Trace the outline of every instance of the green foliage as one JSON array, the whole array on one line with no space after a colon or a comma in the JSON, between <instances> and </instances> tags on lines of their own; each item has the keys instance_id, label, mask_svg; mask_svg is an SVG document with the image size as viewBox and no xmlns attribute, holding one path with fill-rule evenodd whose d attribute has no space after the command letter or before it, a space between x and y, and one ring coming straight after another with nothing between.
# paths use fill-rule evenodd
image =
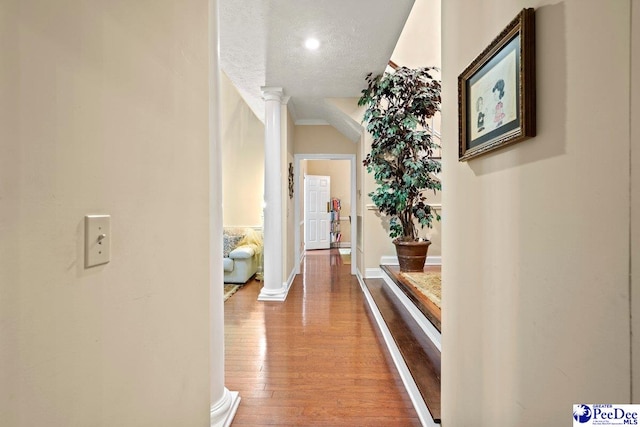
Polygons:
<instances>
[{"instance_id":1,"label":"green foliage","mask_svg":"<svg viewBox=\"0 0 640 427\"><path fill-rule=\"evenodd\" d=\"M416 240L418 236L416 225L431 227L434 219L441 220L426 202L425 192L441 190L441 183L434 175L441 171L441 163L432 157L433 151L440 147L433 141L428 122L440 109L441 82L433 79L430 73L435 68L431 67L412 69L401 67L394 72L376 76L367 75L367 88L363 90L358 105L366 107L363 119L367 130L373 137L372 149L363 162L369 173L373 173L378 187L369 195L381 213L390 217L390 237L405 240Z\"/></svg>"}]
</instances>

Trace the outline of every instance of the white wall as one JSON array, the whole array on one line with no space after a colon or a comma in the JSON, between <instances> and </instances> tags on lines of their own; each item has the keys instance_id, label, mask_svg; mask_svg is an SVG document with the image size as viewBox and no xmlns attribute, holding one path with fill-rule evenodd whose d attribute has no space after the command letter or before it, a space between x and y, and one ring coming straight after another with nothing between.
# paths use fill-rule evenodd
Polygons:
<instances>
[{"instance_id":1,"label":"white wall","mask_svg":"<svg viewBox=\"0 0 640 427\"><path fill-rule=\"evenodd\" d=\"M4 426L206 426L209 420L208 103L208 25L207 0L187 0L176 4L114 0L109 2L4 0L0 4L0 225L0 424ZM112 258L109 264L89 269L83 268L83 216L100 213L112 215Z\"/></svg>"},{"instance_id":2,"label":"white wall","mask_svg":"<svg viewBox=\"0 0 640 427\"><path fill-rule=\"evenodd\" d=\"M630 1L604 2L592 0L540 1L493 0L485 2L450 0L443 2L443 99L444 179L448 191L443 191L443 259L443 348L442 399L443 421L446 425L503 426L567 425L570 421L572 403L629 403L630 397L629 260L630 188L637 194L638 178L631 182L629 166L630 124ZM465 163L457 162L457 77L524 6L537 7L537 137ZM637 12L633 18L634 29L640 24Z\"/></svg>"}]
</instances>

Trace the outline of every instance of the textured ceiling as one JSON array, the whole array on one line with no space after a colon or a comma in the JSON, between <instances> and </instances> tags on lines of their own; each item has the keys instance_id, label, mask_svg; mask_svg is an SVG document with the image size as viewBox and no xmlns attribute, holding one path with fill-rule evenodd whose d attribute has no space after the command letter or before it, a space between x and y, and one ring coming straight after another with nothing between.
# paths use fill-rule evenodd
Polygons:
<instances>
[{"instance_id":1,"label":"textured ceiling","mask_svg":"<svg viewBox=\"0 0 640 427\"><path fill-rule=\"evenodd\" d=\"M379 73L384 70L415 0L220 0L220 55L222 68L258 117L264 121L264 103L261 97L260 86L278 86L283 88L286 96L290 96L289 108L297 124L331 124L352 140L358 140L360 127L325 98L358 97L365 84L364 78L370 72ZM317 51L309 51L304 46L304 41L311 36L322 43Z\"/></svg>"}]
</instances>

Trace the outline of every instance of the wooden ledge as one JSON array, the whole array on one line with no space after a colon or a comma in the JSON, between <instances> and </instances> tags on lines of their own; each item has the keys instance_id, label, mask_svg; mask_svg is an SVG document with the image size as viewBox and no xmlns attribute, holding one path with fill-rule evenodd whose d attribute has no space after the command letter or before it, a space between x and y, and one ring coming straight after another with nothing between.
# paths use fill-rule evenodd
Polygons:
<instances>
[{"instance_id":1,"label":"wooden ledge","mask_svg":"<svg viewBox=\"0 0 640 427\"><path fill-rule=\"evenodd\" d=\"M427 336L399 299L382 279L365 279L364 282L385 322L408 369L433 420L437 423L441 423L441 388L440 379L441 371L440 352Z\"/></svg>"},{"instance_id":2,"label":"wooden ledge","mask_svg":"<svg viewBox=\"0 0 640 427\"><path fill-rule=\"evenodd\" d=\"M423 294L419 291L400 274L399 266L393 265L382 265L381 268L398 286L403 292L425 316L434 326L441 333L441 309L437 306ZM426 266L423 272L440 272L440 266Z\"/></svg>"}]
</instances>

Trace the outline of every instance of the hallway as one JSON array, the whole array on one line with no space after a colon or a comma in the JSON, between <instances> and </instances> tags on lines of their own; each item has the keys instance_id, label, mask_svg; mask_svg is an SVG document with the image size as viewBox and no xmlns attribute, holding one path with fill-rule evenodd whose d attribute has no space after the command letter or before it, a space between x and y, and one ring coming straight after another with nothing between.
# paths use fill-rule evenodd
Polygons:
<instances>
[{"instance_id":1,"label":"hallway","mask_svg":"<svg viewBox=\"0 0 640 427\"><path fill-rule=\"evenodd\" d=\"M242 400L232 426L306 426L311 425L334 426L419 426L420 423L388 353L374 327L356 277L349 274L350 265L344 263L336 249L307 252L301 274L296 277L285 303L257 302L261 283L252 280L224 303L225 317L226 375L225 384L230 390L239 391Z\"/></svg>"}]
</instances>

